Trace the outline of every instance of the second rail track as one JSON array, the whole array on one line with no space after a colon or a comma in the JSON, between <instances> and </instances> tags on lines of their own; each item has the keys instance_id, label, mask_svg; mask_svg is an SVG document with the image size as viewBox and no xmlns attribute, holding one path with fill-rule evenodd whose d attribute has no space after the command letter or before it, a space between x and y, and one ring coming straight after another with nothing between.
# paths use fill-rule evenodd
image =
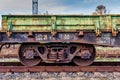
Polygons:
<instances>
[{"instance_id":1,"label":"second rail track","mask_svg":"<svg viewBox=\"0 0 120 80\"><path fill-rule=\"evenodd\" d=\"M54 66L50 65L52 66L49 65L45 66L36 66L30 67L24 66L18 62L0 62L0 73L13 72L120 72L120 62L115 62L117 63L112 62L114 63L110 62L105 62L107 63L103 62L104 63L100 62L95 62L90 66L83 66L85 67L77 66L69 66L71 65L61 66L60 65L58 66L59 65Z\"/></svg>"}]
</instances>

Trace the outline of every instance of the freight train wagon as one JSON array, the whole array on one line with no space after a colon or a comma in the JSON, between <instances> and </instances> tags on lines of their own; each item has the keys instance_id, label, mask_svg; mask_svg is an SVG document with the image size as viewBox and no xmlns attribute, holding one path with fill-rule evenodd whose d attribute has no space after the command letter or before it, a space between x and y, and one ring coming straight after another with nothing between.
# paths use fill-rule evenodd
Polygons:
<instances>
[{"instance_id":1,"label":"freight train wagon","mask_svg":"<svg viewBox=\"0 0 120 80\"><path fill-rule=\"evenodd\" d=\"M2 28L0 32L0 48L1 50L3 46L10 47L11 44L18 44L22 45L19 48L18 53L19 59L22 64L26 66L33 66L37 65L42 62L49 63L68 63L73 62L77 65L82 66L87 66L93 63L94 59L95 59L96 53L95 45L100 46L119 46L120 44L120 15L2 15Z\"/></svg>"}]
</instances>

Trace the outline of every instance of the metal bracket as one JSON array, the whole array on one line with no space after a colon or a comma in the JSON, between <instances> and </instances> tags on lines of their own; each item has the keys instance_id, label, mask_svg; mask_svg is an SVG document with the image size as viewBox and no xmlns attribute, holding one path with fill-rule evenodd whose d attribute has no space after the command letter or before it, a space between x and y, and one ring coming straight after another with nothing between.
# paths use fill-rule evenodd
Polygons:
<instances>
[{"instance_id":1,"label":"metal bracket","mask_svg":"<svg viewBox=\"0 0 120 80\"><path fill-rule=\"evenodd\" d=\"M100 36L101 33L100 28L100 21L97 21L96 25L95 23L95 28L96 36Z\"/></svg>"},{"instance_id":2,"label":"metal bracket","mask_svg":"<svg viewBox=\"0 0 120 80\"><path fill-rule=\"evenodd\" d=\"M7 31L6 33L8 38L10 38L12 33L13 32Z\"/></svg>"},{"instance_id":3,"label":"metal bracket","mask_svg":"<svg viewBox=\"0 0 120 80\"><path fill-rule=\"evenodd\" d=\"M57 33L57 29L56 22L56 17L54 15L52 18L52 26L51 33L54 38Z\"/></svg>"},{"instance_id":4,"label":"metal bracket","mask_svg":"<svg viewBox=\"0 0 120 80\"><path fill-rule=\"evenodd\" d=\"M8 31L6 33L8 37L9 39L10 37L11 36L13 27L12 22L9 22L8 27Z\"/></svg>"},{"instance_id":5,"label":"metal bracket","mask_svg":"<svg viewBox=\"0 0 120 80\"><path fill-rule=\"evenodd\" d=\"M78 35L78 37L83 37L84 36L84 32L82 31L80 31Z\"/></svg>"},{"instance_id":6,"label":"metal bracket","mask_svg":"<svg viewBox=\"0 0 120 80\"><path fill-rule=\"evenodd\" d=\"M117 25L116 20L113 21L112 30L112 36L117 36L118 32L118 28Z\"/></svg>"},{"instance_id":7,"label":"metal bracket","mask_svg":"<svg viewBox=\"0 0 120 80\"><path fill-rule=\"evenodd\" d=\"M13 27L12 22L11 20L8 25L8 31L12 32Z\"/></svg>"},{"instance_id":8,"label":"metal bracket","mask_svg":"<svg viewBox=\"0 0 120 80\"><path fill-rule=\"evenodd\" d=\"M34 41L35 39L33 33L34 32L29 31L28 34L28 39L26 40L30 41Z\"/></svg>"}]
</instances>

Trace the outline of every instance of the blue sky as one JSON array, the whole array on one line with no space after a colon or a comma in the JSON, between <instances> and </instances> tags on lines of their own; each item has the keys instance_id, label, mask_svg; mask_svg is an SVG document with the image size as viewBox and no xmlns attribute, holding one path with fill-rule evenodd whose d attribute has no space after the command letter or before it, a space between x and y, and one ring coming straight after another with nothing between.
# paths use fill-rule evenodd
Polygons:
<instances>
[{"instance_id":1,"label":"blue sky","mask_svg":"<svg viewBox=\"0 0 120 80\"><path fill-rule=\"evenodd\" d=\"M118 13L120 12L120 6L119 8L120 4L120 0L48 0L50 1L44 0L44 2L42 2L42 0L41 1L39 0L39 12L45 12L43 11L47 10L51 13L53 14L57 13L58 14L92 14L93 11L94 13L96 6L101 5L107 6L106 7L109 13L113 14ZM47 5L49 6L46 6Z\"/></svg>"},{"instance_id":2,"label":"blue sky","mask_svg":"<svg viewBox=\"0 0 120 80\"><path fill-rule=\"evenodd\" d=\"M120 12L120 0L38 0L39 2L39 13L42 14L46 11L48 11L50 15L51 14L91 14L95 11L96 7L96 6L101 5L107 6L106 7L107 9L110 14L119 14ZM3 14L32 14L32 0L0 0L0 17Z\"/></svg>"}]
</instances>

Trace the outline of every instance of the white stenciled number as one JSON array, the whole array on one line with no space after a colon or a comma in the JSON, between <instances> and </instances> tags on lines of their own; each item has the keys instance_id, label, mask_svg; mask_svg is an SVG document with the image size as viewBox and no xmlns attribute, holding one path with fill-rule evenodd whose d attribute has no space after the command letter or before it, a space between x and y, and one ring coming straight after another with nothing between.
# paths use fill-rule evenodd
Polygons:
<instances>
[{"instance_id":1,"label":"white stenciled number","mask_svg":"<svg viewBox=\"0 0 120 80\"><path fill-rule=\"evenodd\" d=\"M47 40L47 35L43 35L43 40Z\"/></svg>"},{"instance_id":2,"label":"white stenciled number","mask_svg":"<svg viewBox=\"0 0 120 80\"><path fill-rule=\"evenodd\" d=\"M47 40L48 38L46 34L37 34L36 36L36 40Z\"/></svg>"},{"instance_id":3,"label":"white stenciled number","mask_svg":"<svg viewBox=\"0 0 120 80\"><path fill-rule=\"evenodd\" d=\"M68 34L64 34L64 39L70 39L70 35Z\"/></svg>"}]
</instances>

